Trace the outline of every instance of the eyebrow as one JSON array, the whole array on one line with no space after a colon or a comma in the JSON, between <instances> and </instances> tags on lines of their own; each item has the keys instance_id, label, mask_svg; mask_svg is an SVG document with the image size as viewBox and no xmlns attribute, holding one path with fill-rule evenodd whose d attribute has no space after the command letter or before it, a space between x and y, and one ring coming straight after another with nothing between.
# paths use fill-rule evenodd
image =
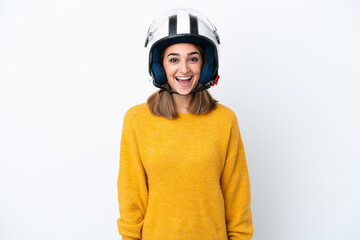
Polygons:
<instances>
[{"instance_id":1,"label":"eyebrow","mask_svg":"<svg viewBox=\"0 0 360 240\"><path fill-rule=\"evenodd\" d=\"M193 52L189 53L188 52L188 56L196 54L200 55L200 53L196 51ZM173 55L174 56L178 56L181 54L177 53L171 53L166 56L168 57Z\"/></svg>"}]
</instances>

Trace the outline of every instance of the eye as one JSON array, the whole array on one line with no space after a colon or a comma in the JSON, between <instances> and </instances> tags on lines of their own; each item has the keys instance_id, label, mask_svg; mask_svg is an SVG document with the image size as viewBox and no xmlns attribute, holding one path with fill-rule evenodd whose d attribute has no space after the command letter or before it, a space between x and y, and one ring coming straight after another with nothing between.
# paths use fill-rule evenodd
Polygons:
<instances>
[{"instance_id":1,"label":"eye","mask_svg":"<svg viewBox=\"0 0 360 240\"><path fill-rule=\"evenodd\" d=\"M191 62L198 62L199 60L199 58L197 57L193 57L188 60Z\"/></svg>"},{"instance_id":2,"label":"eye","mask_svg":"<svg viewBox=\"0 0 360 240\"><path fill-rule=\"evenodd\" d=\"M169 59L170 64L171 63L175 63L178 62L178 59L174 58L173 58Z\"/></svg>"}]
</instances>

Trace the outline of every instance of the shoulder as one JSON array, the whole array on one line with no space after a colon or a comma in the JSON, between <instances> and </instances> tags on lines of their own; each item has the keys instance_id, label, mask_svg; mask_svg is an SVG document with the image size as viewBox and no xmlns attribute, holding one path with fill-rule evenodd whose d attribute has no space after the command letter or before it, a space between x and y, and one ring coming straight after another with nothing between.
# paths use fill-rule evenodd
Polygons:
<instances>
[{"instance_id":1,"label":"shoulder","mask_svg":"<svg viewBox=\"0 0 360 240\"><path fill-rule=\"evenodd\" d=\"M229 107L223 104L219 103L217 103L217 105L213 112L215 116L222 119L222 120L226 120L230 122L236 121L237 119L235 112Z\"/></svg>"},{"instance_id":2,"label":"shoulder","mask_svg":"<svg viewBox=\"0 0 360 240\"><path fill-rule=\"evenodd\" d=\"M143 119L147 117L148 114L149 116L149 112L146 101L145 103L138 104L131 107L126 111L124 118L124 123L131 123L131 126L139 121L139 119Z\"/></svg>"},{"instance_id":3,"label":"shoulder","mask_svg":"<svg viewBox=\"0 0 360 240\"><path fill-rule=\"evenodd\" d=\"M126 117L134 117L145 114L148 112L148 108L146 102L145 103L141 103L133 106L128 109L125 114Z\"/></svg>"},{"instance_id":4,"label":"shoulder","mask_svg":"<svg viewBox=\"0 0 360 240\"><path fill-rule=\"evenodd\" d=\"M216 114L219 115L219 120L221 121L221 125L224 127L226 126L227 129L230 129L230 132L232 132L232 134L240 134L240 132L238 120L236 113L230 108L222 104L216 103L218 104L217 109L218 113Z\"/></svg>"}]
</instances>

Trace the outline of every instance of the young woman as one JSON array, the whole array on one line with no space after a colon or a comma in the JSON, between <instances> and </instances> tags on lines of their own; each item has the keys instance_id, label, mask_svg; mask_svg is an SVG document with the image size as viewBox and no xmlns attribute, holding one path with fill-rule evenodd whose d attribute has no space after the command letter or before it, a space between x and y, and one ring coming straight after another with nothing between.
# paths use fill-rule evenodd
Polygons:
<instances>
[{"instance_id":1,"label":"young woman","mask_svg":"<svg viewBox=\"0 0 360 240\"><path fill-rule=\"evenodd\" d=\"M207 89L218 82L218 46L220 42L215 27L199 13L192 10L180 9L167 12L150 26L145 46L149 47L149 69L154 85L160 89L148 98L147 102L132 107L125 113L120 151L120 167L118 179L118 197L120 209L120 217L117 221L119 232L124 240L220 240L251 239L253 232L252 215L250 207L250 185L245 155L236 116L232 110L213 99Z\"/></svg>"}]
</instances>

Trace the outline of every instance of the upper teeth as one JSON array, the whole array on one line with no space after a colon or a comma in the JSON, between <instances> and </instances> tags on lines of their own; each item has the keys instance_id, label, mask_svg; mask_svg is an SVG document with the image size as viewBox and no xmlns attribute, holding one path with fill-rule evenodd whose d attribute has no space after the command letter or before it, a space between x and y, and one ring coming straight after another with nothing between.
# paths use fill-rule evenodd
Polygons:
<instances>
[{"instance_id":1,"label":"upper teeth","mask_svg":"<svg viewBox=\"0 0 360 240\"><path fill-rule=\"evenodd\" d=\"M177 77L177 79L182 80L188 80L192 78L190 77Z\"/></svg>"}]
</instances>

